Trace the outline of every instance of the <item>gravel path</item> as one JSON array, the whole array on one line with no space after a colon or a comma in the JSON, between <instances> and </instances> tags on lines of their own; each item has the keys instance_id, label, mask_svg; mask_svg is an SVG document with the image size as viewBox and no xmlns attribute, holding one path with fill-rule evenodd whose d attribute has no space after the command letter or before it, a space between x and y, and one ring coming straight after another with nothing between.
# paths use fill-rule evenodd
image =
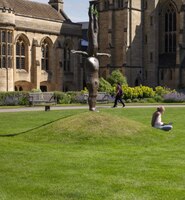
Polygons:
<instances>
[{"instance_id":1,"label":"gravel path","mask_svg":"<svg viewBox=\"0 0 185 200\"><path fill-rule=\"evenodd\" d=\"M29 107L13 108L0 108L0 113L9 112L20 112L37 111L45 111L45 107L44 106L40 106L38 107ZM88 109L88 106L86 105L84 106L51 106L50 110L61 110L78 109ZM159 105L127 105L125 106L127 107L123 108L120 106L119 106L116 108L113 109L122 109L139 108L150 108L154 107L155 108ZM167 104L162 106L167 107L185 107L185 105L181 104L177 104L171 105ZM111 106L109 105L97 105L97 111L100 108L111 108Z\"/></svg>"}]
</instances>

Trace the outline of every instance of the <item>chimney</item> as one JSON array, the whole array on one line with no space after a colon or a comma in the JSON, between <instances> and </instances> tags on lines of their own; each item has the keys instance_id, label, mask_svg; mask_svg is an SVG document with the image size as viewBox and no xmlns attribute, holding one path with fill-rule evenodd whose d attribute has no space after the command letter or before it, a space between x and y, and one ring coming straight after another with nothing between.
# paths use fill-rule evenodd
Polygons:
<instances>
[{"instance_id":1,"label":"chimney","mask_svg":"<svg viewBox=\"0 0 185 200\"><path fill-rule=\"evenodd\" d=\"M58 12L63 11L63 4L64 4L63 0L49 0L49 2L48 2L52 7L58 11Z\"/></svg>"}]
</instances>

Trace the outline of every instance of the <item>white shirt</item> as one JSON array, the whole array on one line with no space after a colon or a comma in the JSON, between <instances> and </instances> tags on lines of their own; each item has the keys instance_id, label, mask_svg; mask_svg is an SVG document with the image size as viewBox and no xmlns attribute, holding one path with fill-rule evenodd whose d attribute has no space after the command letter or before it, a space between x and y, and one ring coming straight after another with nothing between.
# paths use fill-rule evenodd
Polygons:
<instances>
[{"instance_id":1,"label":"white shirt","mask_svg":"<svg viewBox=\"0 0 185 200\"><path fill-rule=\"evenodd\" d=\"M159 114L156 119L154 126L155 127L159 127L163 125L163 122L161 120L161 113L159 111Z\"/></svg>"}]
</instances>

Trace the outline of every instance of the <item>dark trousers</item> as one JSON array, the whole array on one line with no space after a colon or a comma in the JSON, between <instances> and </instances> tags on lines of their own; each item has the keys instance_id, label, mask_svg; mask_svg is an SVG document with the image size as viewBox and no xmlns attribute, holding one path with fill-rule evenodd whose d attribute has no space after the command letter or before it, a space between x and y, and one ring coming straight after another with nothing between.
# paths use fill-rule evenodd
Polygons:
<instances>
[{"instance_id":1,"label":"dark trousers","mask_svg":"<svg viewBox=\"0 0 185 200\"><path fill-rule=\"evenodd\" d=\"M114 103L114 106L112 107L116 107L119 100L120 102L123 106L124 108L125 106L125 105L122 99L122 96L118 95L116 95Z\"/></svg>"}]
</instances>

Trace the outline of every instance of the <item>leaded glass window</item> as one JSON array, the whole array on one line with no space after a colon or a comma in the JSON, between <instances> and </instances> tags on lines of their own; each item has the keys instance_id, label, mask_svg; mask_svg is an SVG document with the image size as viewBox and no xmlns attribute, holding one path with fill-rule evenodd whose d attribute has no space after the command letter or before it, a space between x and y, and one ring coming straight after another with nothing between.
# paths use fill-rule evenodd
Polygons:
<instances>
[{"instance_id":1,"label":"leaded glass window","mask_svg":"<svg viewBox=\"0 0 185 200\"><path fill-rule=\"evenodd\" d=\"M104 0L104 9L107 10L109 9L109 0Z\"/></svg>"},{"instance_id":2,"label":"leaded glass window","mask_svg":"<svg viewBox=\"0 0 185 200\"><path fill-rule=\"evenodd\" d=\"M11 68L12 66L12 50L13 46L12 42L13 32L9 30L0 30L0 68Z\"/></svg>"},{"instance_id":3,"label":"leaded glass window","mask_svg":"<svg viewBox=\"0 0 185 200\"><path fill-rule=\"evenodd\" d=\"M48 45L47 41L44 41L41 46L42 57L41 60L41 69L47 71L49 70L49 43Z\"/></svg>"},{"instance_id":4,"label":"leaded glass window","mask_svg":"<svg viewBox=\"0 0 185 200\"><path fill-rule=\"evenodd\" d=\"M64 71L68 71L69 73L70 69L70 49L67 45L64 49Z\"/></svg>"},{"instance_id":5,"label":"leaded glass window","mask_svg":"<svg viewBox=\"0 0 185 200\"><path fill-rule=\"evenodd\" d=\"M176 12L174 6L170 3L167 8L166 10L165 17L165 52L168 53L176 52Z\"/></svg>"},{"instance_id":6,"label":"leaded glass window","mask_svg":"<svg viewBox=\"0 0 185 200\"><path fill-rule=\"evenodd\" d=\"M24 40L20 37L17 41L16 44L16 69L26 69L26 45Z\"/></svg>"},{"instance_id":7,"label":"leaded glass window","mask_svg":"<svg viewBox=\"0 0 185 200\"><path fill-rule=\"evenodd\" d=\"M123 0L118 0L118 8L123 8Z\"/></svg>"}]
</instances>

